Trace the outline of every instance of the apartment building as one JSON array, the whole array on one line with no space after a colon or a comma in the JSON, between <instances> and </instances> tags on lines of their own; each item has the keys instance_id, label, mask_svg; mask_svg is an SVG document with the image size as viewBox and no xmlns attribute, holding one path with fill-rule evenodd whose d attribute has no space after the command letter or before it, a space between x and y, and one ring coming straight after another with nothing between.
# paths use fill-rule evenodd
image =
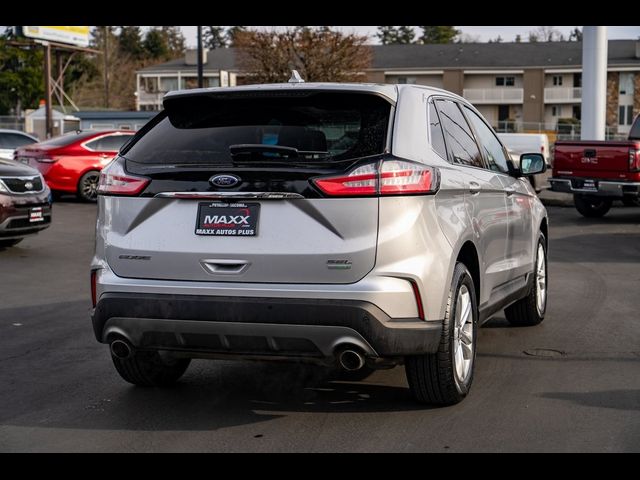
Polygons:
<instances>
[{"instance_id":1,"label":"apartment building","mask_svg":"<svg viewBox=\"0 0 640 480\"><path fill-rule=\"evenodd\" d=\"M443 88L463 96L473 103L496 129L502 131L557 131L559 124L579 123L581 116L582 84L582 42L539 42L535 43L504 43L372 46L374 60L362 79L376 83L411 83ZM608 47L607 124L609 133L621 135L628 133L633 117L640 112L640 40L611 40ZM137 71L138 110L157 110L162 108L162 95L170 90L196 87L196 73L195 56L189 51L186 57ZM234 49L217 49L207 52L204 68L206 87L228 83L227 72L237 75L238 83L244 82L243 73L237 67Z\"/></svg>"}]
</instances>

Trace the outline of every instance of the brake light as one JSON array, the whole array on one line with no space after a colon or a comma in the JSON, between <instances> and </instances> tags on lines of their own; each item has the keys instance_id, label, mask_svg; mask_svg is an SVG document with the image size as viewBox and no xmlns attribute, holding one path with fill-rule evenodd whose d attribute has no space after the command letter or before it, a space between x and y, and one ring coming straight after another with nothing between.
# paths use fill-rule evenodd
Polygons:
<instances>
[{"instance_id":1,"label":"brake light","mask_svg":"<svg viewBox=\"0 0 640 480\"><path fill-rule=\"evenodd\" d=\"M91 270L90 282L91 284L91 298L93 307L95 308L97 303L97 270Z\"/></svg>"},{"instance_id":2,"label":"brake light","mask_svg":"<svg viewBox=\"0 0 640 480\"><path fill-rule=\"evenodd\" d=\"M635 171L640 171L640 150L629 149L629 170L632 171L637 172Z\"/></svg>"},{"instance_id":3,"label":"brake light","mask_svg":"<svg viewBox=\"0 0 640 480\"><path fill-rule=\"evenodd\" d=\"M143 191L149 183L150 179L145 177L137 176L127 173L124 167L124 161L121 157L110 163L101 171L98 188L98 193L105 195L116 195L131 196L136 195Z\"/></svg>"},{"instance_id":4,"label":"brake light","mask_svg":"<svg viewBox=\"0 0 640 480\"><path fill-rule=\"evenodd\" d=\"M382 196L410 194L432 194L437 192L439 185L437 172L436 168L409 161L391 158L379 162L360 166L344 175L317 178L311 181L324 193L331 196L371 196L378 195Z\"/></svg>"}]
</instances>

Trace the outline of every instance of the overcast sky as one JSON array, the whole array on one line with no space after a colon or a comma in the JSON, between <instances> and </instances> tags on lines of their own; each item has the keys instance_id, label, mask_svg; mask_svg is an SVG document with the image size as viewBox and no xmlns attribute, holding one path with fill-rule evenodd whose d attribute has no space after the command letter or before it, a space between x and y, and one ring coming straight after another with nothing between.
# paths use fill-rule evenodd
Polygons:
<instances>
[{"instance_id":1,"label":"overcast sky","mask_svg":"<svg viewBox=\"0 0 640 480\"><path fill-rule=\"evenodd\" d=\"M522 38L526 40L528 32L537 28L537 26L457 26L464 34L476 37L481 41L486 41L497 38L498 34L505 41L513 41L517 34L521 34ZM635 39L640 37L640 26L608 26L608 33L609 39ZM365 35L369 35L372 39L372 43L377 43L375 36L377 26L339 26L334 28L350 33L355 32ZM183 26L182 28L189 46L195 46L196 42L196 26ZM557 26L556 28L567 37L569 33L576 26ZM256 27L259 28L272 28L270 27Z\"/></svg>"}]
</instances>

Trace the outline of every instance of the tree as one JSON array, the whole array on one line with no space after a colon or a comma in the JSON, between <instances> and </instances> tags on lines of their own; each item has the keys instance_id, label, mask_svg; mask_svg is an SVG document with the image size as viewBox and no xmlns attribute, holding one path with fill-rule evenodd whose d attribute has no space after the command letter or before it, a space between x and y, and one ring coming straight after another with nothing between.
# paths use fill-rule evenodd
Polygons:
<instances>
[{"instance_id":1,"label":"tree","mask_svg":"<svg viewBox=\"0 0 640 480\"><path fill-rule=\"evenodd\" d=\"M360 73L371 65L371 49L366 45L367 37L344 33L327 29L306 27L290 29L283 31L268 31L246 30L237 35L236 40L239 67L248 73L251 83L273 83L286 82L291 75L291 70L296 69L305 80L311 82L335 82L356 81L361 78Z\"/></svg>"},{"instance_id":2,"label":"tree","mask_svg":"<svg viewBox=\"0 0 640 480\"><path fill-rule=\"evenodd\" d=\"M37 108L40 99L44 98L43 57L42 48L38 47L26 49L10 46L6 43L12 32L5 31L0 37L0 115L20 115L23 109L32 108Z\"/></svg>"},{"instance_id":3,"label":"tree","mask_svg":"<svg viewBox=\"0 0 640 480\"><path fill-rule=\"evenodd\" d=\"M165 39L169 53L170 58L176 58L182 56L185 52L185 39L179 26L164 26L160 28Z\"/></svg>"},{"instance_id":4,"label":"tree","mask_svg":"<svg viewBox=\"0 0 640 480\"><path fill-rule=\"evenodd\" d=\"M515 42L517 43L521 43L522 42L522 38L520 34L517 34L515 38Z\"/></svg>"},{"instance_id":5,"label":"tree","mask_svg":"<svg viewBox=\"0 0 640 480\"><path fill-rule=\"evenodd\" d=\"M414 43L415 37L415 32L412 26L379 26L377 30L376 36L383 45L404 44L409 44Z\"/></svg>"},{"instance_id":6,"label":"tree","mask_svg":"<svg viewBox=\"0 0 640 480\"><path fill-rule=\"evenodd\" d=\"M420 43L427 44L441 44L452 43L456 40L454 39L462 32L453 26L421 26L423 33L419 39Z\"/></svg>"},{"instance_id":7,"label":"tree","mask_svg":"<svg viewBox=\"0 0 640 480\"><path fill-rule=\"evenodd\" d=\"M536 38L535 42L536 41L552 42L561 40L561 32L553 26L539 26L536 30L530 33L530 42L531 40L531 35L534 34Z\"/></svg>"},{"instance_id":8,"label":"tree","mask_svg":"<svg viewBox=\"0 0 640 480\"><path fill-rule=\"evenodd\" d=\"M569 36L569 41L574 41L572 40L578 41L582 41L583 37L583 35L582 31L579 27L575 27L571 32Z\"/></svg>"},{"instance_id":9,"label":"tree","mask_svg":"<svg viewBox=\"0 0 640 480\"><path fill-rule=\"evenodd\" d=\"M533 32L529 32L528 37L528 41L531 43L537 43L539 39L538 34L537 34Z\"/></svg>"},{"instance_id":10,"label":"tree","mask_svg":"<svg viewBox=\"0 0 640 480\"><path fill-rule=\"evenodd\" d=\"M125 54L127 54L136 59L142 59L144 56L144 48L143 46L141 28L138 26L120 26L119 42L120 50Z\"/></svg>"},{"instance_id":11,"label":"tree","mask_svg":"<svg viewBox=\"0 0 640 480\"><path fill-rule=\"evenodd\" d=\"M246 26L232 26L227 29L225 36L226 40L228 46L232 47L236 47L237 37L239 35L246 31ZM323 28L329 28L327 27L320 27Z\"/></svg>"},{"instance_id":12,"label":"tree","mask_svg":"<svg viewBox=\"0 0 640 480\"><path fill-rule=\"evenodd\" d=\"M227 40L225 30L225 28L221 26L204 26L203 29L203 45L210 49L223 48L227 46Z\"/></svg>"},{"instance_id":13,"label":"tree","mask_svg":"<svg viewBox=\"0 0 640 480\"><path fill-rule=\"evenodd\" d=\"M146 57L156 60L165 59L169 56L169 49L164 36L160 30L156 28L151 28L146 35L143 44Z\"/></svg>"}]
</instances>

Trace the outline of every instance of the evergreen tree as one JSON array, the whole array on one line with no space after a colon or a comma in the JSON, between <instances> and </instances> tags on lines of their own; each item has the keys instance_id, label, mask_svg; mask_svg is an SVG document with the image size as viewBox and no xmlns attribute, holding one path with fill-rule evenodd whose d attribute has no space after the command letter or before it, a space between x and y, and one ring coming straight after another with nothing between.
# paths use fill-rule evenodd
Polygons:
<instances>
[{"instance_id":1,"label":"evergreen tree","mask_svg":"<svg viewBox=\"0 0 640 480\"><path fill-rule=\"evenodd\" d=\"M161 31L154 27L148 31L143 42L145 53L148 58L156 60L165 59L169 56L169 49L165 37Z\"/></svg>"},{"instance_id":2,"label":"evergreen tree","mask_svg":"<svg viewBox=\"0 0 640 480\"><path fill-rule=\"evenodd\" d=\"M139 26L121 26L120 28L119 43L120 49L123 53L131 55L131 57L138 60L144 57L144 50L141 30Z\"/></svg>"},{"instance_id":3,"label":"evergreen tree","mask_svg":"<svg viewBox=\"0 0 640 480\"><path fill-rule=\"evenodd\" d=\"M410 44L414 43L415 38L416 34L412 26L400 26L397 30L397 42L395 43L402 44Z\"/></svg>"},{"instance_id":4,"label":"evergreen tree","mask_svg":"<svg viewBox=\"0 0 640 480\"><path fill-rule=\"evenodd\" d=\"M185 44L185 39L179 26L163 26L161 28L161 32L165 40L169 54L170 58L176 58L184 54L186 45Z\"/></svg>"},{"instance_id":5,"label":"evergreen tree","mask_svg":"<svg viewBox=\"0 0 640 480\"><path fill-rule=\"evenodd\" d=\"M515 38L515 42L517 43L521 43L522 42L522 38L520 34L517 34Z\"/></svg>"},{"instance_id":6,"label":"evergreen tree","mask_svg":"<svg viewBox=\"0 0 640 480\"><path fill-rule=\"evenodd\" d=\"M455 39L461 32L453 26L421 26L423 33L419 40L424 44L440 44L453 43Z\"/></svg>"},{"instance_id":7,"label":"evergreen tree","mask_svg":"<svg viewBox=\"0 0 640 480\"><path fill-rule=\"evenodd\" d=\"M569 41L574 41L572 40L578 41L582 41L583 35L582 31L579 27L575 27L571 32L569 37Z\"/></svg>"},{"instance_id":8,"label":"evergreen tree","mask_svg":"<svg viewBox=\"0 0 640 480\"><path fill-rule=\"evenodd\" d=\"M382 45L388 45L397 43L397 31L394 26L378 26L376 36L379 39Z\"/></svg>"},{"instance_id":9,"label":"evergreen tree","mask_svg":"<svg viewBox=\"0 0 640 480\"><path fill-rule=\"evenodd\" d=\"M210 49L223 48L227 46L227 40L225 32L225 28L221 26L204 26L203 29L203 44L205 47Z\"/></svg>"}]
</instances>

